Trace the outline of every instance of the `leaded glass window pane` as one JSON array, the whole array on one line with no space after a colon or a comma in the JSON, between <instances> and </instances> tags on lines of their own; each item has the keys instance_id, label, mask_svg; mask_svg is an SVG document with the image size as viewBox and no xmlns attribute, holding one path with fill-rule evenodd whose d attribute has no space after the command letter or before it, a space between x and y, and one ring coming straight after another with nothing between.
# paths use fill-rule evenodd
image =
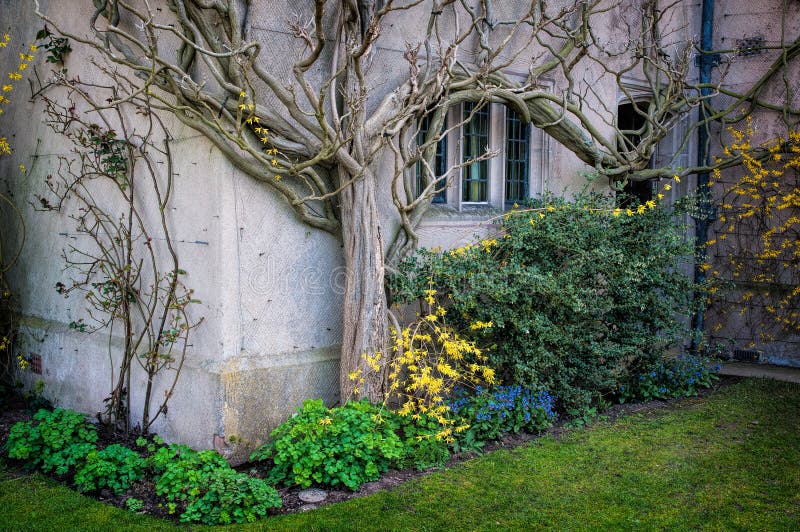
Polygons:
<instances>
[{"instance_id":1,"label":"leaded glass window pane","mask_svg":"<svg viewBox=\"0 0 800 532\"><path fill-rule=\"evenodd\" d=\"M529 196L528 186L529 176L530 129L528 124L524 123L518 113L508 107L506 114L506 148L505 195L505 201L511 203L525 201Z\"/></svg>"},{"instance_id":2,"label":"leaded glass window pane","mask_svg":"<svg viewBox=\"0 0 800 532\"><path fill-rule=\"evenodd\" d=\"M465 119L472 114L471 118L462 126L463 132L463 162L467 163L471 160L484 155L488 151L489 135L489 107L485 106L475 111L475 103L465 103L463 109ZM465 164L462 173L462 202L488 202L488 160L484 159Z\"/></svg>"}]
</instances>

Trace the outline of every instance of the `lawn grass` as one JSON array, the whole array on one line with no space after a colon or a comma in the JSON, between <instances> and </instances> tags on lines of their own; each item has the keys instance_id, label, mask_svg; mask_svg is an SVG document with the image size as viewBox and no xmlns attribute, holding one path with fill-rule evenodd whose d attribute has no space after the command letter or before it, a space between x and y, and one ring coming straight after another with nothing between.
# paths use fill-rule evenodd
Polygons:
<instances>
[{"instance_id":1,"label":"lawn grass","mask_svg":"<svg viewBox=\"0 0 800 532\"><path fill-rule=\"evenodd\" d=\"M304 513L271 518L247 528L264 530L515 530L550 527L558 529L621 529L800 530L800 385L755 379L724 387L704 398L682 400L671 408L630 415L615 421L542 438L516 450L495 452L445 471L407 483L393 490ZM4 472L0 484L0 526L16 530L128 530L169 528L172 524L103 505L37 475L9 481Z\"/></svg>"}]
</instances>

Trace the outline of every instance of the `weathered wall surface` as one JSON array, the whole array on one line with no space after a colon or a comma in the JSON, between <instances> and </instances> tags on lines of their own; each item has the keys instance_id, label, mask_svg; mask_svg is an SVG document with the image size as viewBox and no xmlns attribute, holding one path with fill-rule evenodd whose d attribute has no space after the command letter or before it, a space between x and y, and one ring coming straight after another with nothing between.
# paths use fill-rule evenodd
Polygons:
<instances>
[{"instance_id":1,"label":"weathered wall surface","mask_svg":"<svg viewBox=\"0 0 800 532\"><path fill-rule=\"evenodd\" d=\"M761 220L757 215L740 217L767 196L781 190L785 193L797 184L798 174L793 170L773 179L778 186L765 192L762 198L738 197L730 192L745 174L740 168L724 172L713 190L714 199L721 207L710 234L709 265L708 276L714 280L738 284L720 284L708 313L707 329L711 339L726 353L776 364L800 366L800 337L797 333L798 307L775 311L779 300L799 286L796 257L787 259L787 255L759 260L752 259L751 251L763 247L763 234L770 228L777 228L791 216L797 216L797 208L774 212L774 218ZM775 62L781 62L780 44L788 44L800 34L800 12L793 3L733 0L718 3L714 21L714 48L722 51L720 68L715 70L715 81L727 89L738 92L746 91L756 83ZM762 100L780 104L786 102L794 109L800 108L800 70L795 63L782 78L761 88L759 96ZM787 125L774 112L747 111L751 118L752 137L749 142L754 146L778 136L786 137ZM733 97L721 95L714 100L717 107L732 106L745 110ZM714 132L729 146L733 140L728 132L718 127ZM746 132L748 124L743 120L730 125L735 129ZM747 51L748 43L755 47L765 46L773 49ZM790 320L782 325L776 321L777 317ZM711 153L719 155L718 143ZM797 223L788 231L797 233ZM789 117L789 123L796 123L796 118ZM772 170L778 166L766 164ZM780 15L786 9L785 18Z\"/></svg>"},{"instance_id":2,"label":"weathered wall surface","mask_svg":"<svg viewBox=\"0 0 800 532\"><path fill-rule=\"evenodd\" d=\"M329 404L338 402L338 353L341 331L339 312L343 277L339 244L335 238L300 224L284 202L233 168L218 151L194 131L166 117L171 134L176 184L167 215L182 267L187 273L183 280L203 303L190 306L192 318L205 320L190 336L190 347L174 397L170 400L167 414L152 427L168 440L180 441L199 448L217 447L236 459L248 456L248 448L227 445L231 437L255 445L262 442L271 429L306 399L321 397ZM42 106L28 102L30 91L20 83L14 101L0 123L16 152L0 160L0 172L25 218L26 242L20 260L10 273L10 281L17 291L22 316L20 352L41 357L42 373L20 372L20 376L29 387L39 380L44 381L44 394L61 406L92 413L102 410L118 360L113 354L121 348L121 338L103 331L91 334L78 333L67 325L87 315L79 293L66 298L55 291L56 283L70 279L60 254L70 245L86 246L69 217L35 211L30 203L45 190L44 179L57 168L58 156L67 154L68 145L40 121ZM42 25L33 12L32 2L3 2L3 12L20 14L12 31L15 45L27 46ZM91 6L77 3L68 11L59 3L41 4L66 27L83 34ZM84 81L102 78L83 48L74 44L65 66ZM13 242L21 232L11 212L3 211L3 223ZM132 412L141 412L143 376L139 370L138 387L131 390ZM173 374L166 372L157 383L154 402L159 400ZM44 80L50 68L40 55L34 64ZM29 171L22 176L16 165L24 164Z\"/></svg>"}]
</instances>

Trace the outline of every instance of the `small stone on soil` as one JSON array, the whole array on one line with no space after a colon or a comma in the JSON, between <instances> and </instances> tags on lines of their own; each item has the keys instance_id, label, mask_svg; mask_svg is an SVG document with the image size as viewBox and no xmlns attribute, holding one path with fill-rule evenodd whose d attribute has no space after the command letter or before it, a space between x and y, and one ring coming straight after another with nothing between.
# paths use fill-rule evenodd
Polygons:
<instances>
[{"instance_id":1,"label":"small stone on soil","mask_svg":"<svg viewBox=\"0 0 800 532\"><path fill-rule=\"evenodd\" d=\"M308 503L316 503L324 501L327 497L327 492L323 490L315 488L311 488L298 492L298 498L302 501Z\"/></svg>"}]
</instances>

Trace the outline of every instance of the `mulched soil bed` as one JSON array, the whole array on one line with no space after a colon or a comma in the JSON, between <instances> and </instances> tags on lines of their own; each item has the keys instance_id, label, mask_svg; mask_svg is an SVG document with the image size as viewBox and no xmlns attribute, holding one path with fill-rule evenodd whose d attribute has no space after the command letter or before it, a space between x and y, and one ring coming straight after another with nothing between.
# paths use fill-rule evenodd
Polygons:
<instances>
[{"instance_id":1,"label":"mulched soil bed","mask_svg":"<svg viewBox=\"0 0 800 532\"><path fill-rule=\"evenodd\" d=\"M435 472L440 468L431 468L423 471L411 470L398 471L392 470L382 475L379 480L363 484L357 491L323 488L327 495L324 501L317 503L306 503L299 498L302 489L295 487L278 489L282 502L281 508L274 510L273 514L285 514L308 510L389 489L408 481ZM95 497L101 501L123 508L127 499L133 497L143 501L143 511L157 517L176 521L180 512L169 514L163 502L155 493L154 484L149 481L140 481L131 487L125 495L118 495L104 489ZM636 413L650 412L666 408L676 401L655 400L647 402L616 405L602 413L603 418L612 421L619 417ZM0 414L0 441L4 446L9 430L14 423L31 419L32 413L26 410L21 401L7 406ZM536 439L543 434L508 434L498 441L486 443L481 453L504 449L511 449ZM98 446L102 448L113 443L120 443L134 448L136 435L119 433L101 427L98 433ZM717 389L741 381L740 377L721 376L712 388L700 392L700 397L705 396ZM19 463L6 460L6 475L12 478L29 474ZM449 468L477 456L476 452L466 452L453 456L443 468ZM567 422L560 422L543 433L557 437L572 429ZM245 464L235 469L258 476L264 475L251 464ZM56 478L69 485L70 478Z\"/></svg>"}]
</instances>

